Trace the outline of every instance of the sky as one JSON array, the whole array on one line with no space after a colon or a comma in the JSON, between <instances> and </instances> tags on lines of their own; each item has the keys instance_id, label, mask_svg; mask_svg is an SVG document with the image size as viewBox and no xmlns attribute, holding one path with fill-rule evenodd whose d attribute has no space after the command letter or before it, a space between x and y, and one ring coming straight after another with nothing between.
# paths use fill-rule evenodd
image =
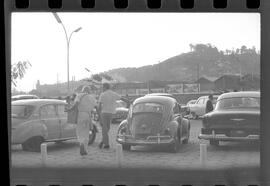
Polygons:
<instances>
[{"instance_id":1,"label":"sky","mask_svg":"<svg viewBox=\"0 0 270 186\"><path fill-rule=\"evenodd\" d=\"M68 36L77 28L82 27L81 31L73 33L70 42L69 68L70 74L70 81L74 75L76 80L91 76L91 74L84 69L89 68L93 74L117 68L126 67L137 67L159 63L171 57L190 51L189 44L205 44L209 43L215 46L220 50L235 49L245 45L249 48L255 46L257 50L260 50L260 13L57 13L66 28ZM58 23L52 13L12 13L11 46L11 63L13 64L19 61L29 61L32 66L28 69L23 79L18 80L16 90L29 91L35 88L35 84L39 79L41 84L52 84L57 82L57 78L61 82L67 82L67 45L65 33L62 25Z\"/></svg>"}]
</instances>

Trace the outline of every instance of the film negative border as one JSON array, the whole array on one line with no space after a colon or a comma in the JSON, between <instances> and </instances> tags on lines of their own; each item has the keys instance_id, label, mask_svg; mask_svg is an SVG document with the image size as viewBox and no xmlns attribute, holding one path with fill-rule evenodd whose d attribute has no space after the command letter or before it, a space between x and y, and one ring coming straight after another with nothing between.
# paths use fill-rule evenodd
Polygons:
<instances>
[{"instance_id":1,"label":"film negative border","mask_svg":"<svg viewBox=\"0 0 270 186\"><path fill-rule=\"evenodd\" d=\"M254 5L248 4L255 0L226 0L226 8L214 8L214 0L194 0L194 5L192 9L192 3L187 7L185 7L180 3L185 1L175 0L161 0L161 6L157 8L147 8L147 0L129 0L127 6L122 4L116 7L113 0L62 0L61 8L50 8L47 0L17 0L18 1L26 1L26 5L22 3L21 7L16 7L16 0L10 0L5 0L6 19L8 23L6 26L6 32L10 27L10 16L11 12L40 12L44 11L71 12L73 11L78 12L255 12L262 13L262 36L261 34L262 42L262 68L262 97L270 94L270 90L267 84L270 82L270 78L267 76L267 72L270 68L265 62L270 56L269 48L270 44L269 33L269 15L270 5L268 0L261 0ZM264 182L260 184L251 181L248 183L242 183L241 185L269 185L269 167L268 169L269 161L269 150L268 150L262 152L261 157L262 161L261 171ZM82 185L91 185L95 186L104 185L146 185L161 185L159 186L168 185L174 185L181 186L180 180L178 183L172 182L162 184L141 182L142 181L134 182L130 182L108 183L109 178L105 178L103 183L96 182L90 183L87 180L87 184L84 180ZM21 177L22 176L27 173L22 170L17 172L11 172L12 175L18 176L18 178L12 181L11 185L42 185L39 183L33 182L33 180ZM261 146L263 150L270 146L267 142L270 136L266 137L265 131L269 131L269 126L264 125L261 127L263 143ZM266 122L270 120L270 116L267 116L268 109L267 105L268 101L264 99L265 103L262 103L262 112L263 116L262 121ZM64 181L58 181L54 182L54 177L49 177L47 178L53 181L43 182L43 185L74 185L73 183L69 184ZM211 185L240 185L235 182L229 183L219 182ZM199 183L197 184L185 182L184 186L191 185L210 185L209 183ZM10 47L9 41L6 41L6 47ZM101 177L98 177L97 180L101 180ZM78 181L76 185L81 185ZM6 58L10 57L8 53ZM9 37L10 33L5 36ZM91 182L91 175L89 181Z\"/></svg>"},{"instance_id":2,"label":"film negative border","mask_svg":"<svg viewBox=\"0 0 270 186\"><path fill-rule=\"evenodd\" d=\"M119 11L152 12L192 12L200 11L215 12L228 12L226 11L235 12L243 11L248 12L258 12L262 3L261 0L72 0L74 1L68 0L11 0L8 6L13 11L51 11L80 11Z\"/></svg>"}]
</instances>

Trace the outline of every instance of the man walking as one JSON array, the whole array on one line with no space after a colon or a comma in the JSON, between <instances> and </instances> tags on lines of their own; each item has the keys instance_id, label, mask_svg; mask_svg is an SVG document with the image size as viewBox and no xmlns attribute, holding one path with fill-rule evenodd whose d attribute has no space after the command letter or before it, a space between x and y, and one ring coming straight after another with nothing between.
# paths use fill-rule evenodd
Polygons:
<instances>
[{"instance_id":1,"label":"man walking","mask_svg":"<svg viewBox=\"0 0 270 186\"><path fill-rule=\"evenodd\" d=\"M77 105L78 111L78 115L76 132L78 141L79 141L80 147L80 154L83 155L87 155L87 149L89 138L89 132L90 124L92 128L91 112L96 105L96 100L94 96L92 95L90 95L90 87L86 86L84 88L83 86L82 92L77 95L74 101L74 106L72 107L76 107Z\"/></svg>"},{"instance_id":2,"label":"man walking","mask_svg":"<svg viewBox=\"0 0 270 186\"><path fill-rule=\"evenodd\" d=\"M106 83L104 83L103 86L103 94L102 92L99 98L99 102L100 120L102 128L102 140L100 144L99 143L99 148L109 149L110 148L109 143L109 138L108 134L110 127L111 122L113 113L115 112L116 106L116 101L122 98L121 97L121 96L110 89L110 84Z\"/></svg>"},{"instance_id":3,"label":"man walking","mask_svg":"<svg viewBox=\"0 0 270 186\"><path fill-rule=\"evenodd\" d=\"M206 108L205 113L207 113L213 111L213 95L209 95L208 98L208 100L206 104Z\"/></svg>"}]
</instances>

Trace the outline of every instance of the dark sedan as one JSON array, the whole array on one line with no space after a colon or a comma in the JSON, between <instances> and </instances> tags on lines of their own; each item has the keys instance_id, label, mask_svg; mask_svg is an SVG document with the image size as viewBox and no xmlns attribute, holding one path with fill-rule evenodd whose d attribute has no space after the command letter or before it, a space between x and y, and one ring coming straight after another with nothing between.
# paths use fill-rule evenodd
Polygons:
<instances>
[{"instance_id":1,"label":"dark sedan","mask_svg":"<svg viewBox=\"0 0 270 186\"><path fill-rule=\"evenodd\" d=\"M260 92L252 91L244 91L238 92L225 93L219 96L215 109L211 112L203 116L203 127L199 136L199 140L200 139L210 140L210 145L219 145L219 141L236 141L259 140L260 136Z\"/></svg>"},{"instance_id":2,"label":"dark sedan","mask_svg":"<svg viewBox=\"0 0 270 186\"><path fill-rule=\"evenodd\" d=\"M136 99L130 108L127 119L121 122L118 129L116 141L121 144L124 150L130 150L131 146L142 145L157 145L161 146L162 145L168 147L171 151L176 152L179 150L180 144L188 143L190 132L190 122L186 119L181 117L180 110L180 106L178 102L173 98L165 96L145 96Z\"/></svg>"}]
</instances>

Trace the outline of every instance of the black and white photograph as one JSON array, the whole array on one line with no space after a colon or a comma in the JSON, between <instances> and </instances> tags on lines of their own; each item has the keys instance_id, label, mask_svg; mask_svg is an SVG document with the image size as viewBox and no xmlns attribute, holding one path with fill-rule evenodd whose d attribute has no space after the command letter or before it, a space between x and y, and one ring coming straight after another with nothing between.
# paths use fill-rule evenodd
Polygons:
<instances>
[{"instance_id":1,"label":"black and white photograph","mask_svg":"<svg viewBox=\"0 0 270 186\"><path fill-rule=\"evenodd\" d=\"M11 140L10 146L11 168L110 168L119 169L130 168L134 169L151 168L158 169L187 170L198 169L205 170L236 169L244 167L260 167L260 119L261 71L260 67L261 49L261 18L259 13L165 13L53 12L13 12L11 18Z\"/></svg>"}]
</instances>

